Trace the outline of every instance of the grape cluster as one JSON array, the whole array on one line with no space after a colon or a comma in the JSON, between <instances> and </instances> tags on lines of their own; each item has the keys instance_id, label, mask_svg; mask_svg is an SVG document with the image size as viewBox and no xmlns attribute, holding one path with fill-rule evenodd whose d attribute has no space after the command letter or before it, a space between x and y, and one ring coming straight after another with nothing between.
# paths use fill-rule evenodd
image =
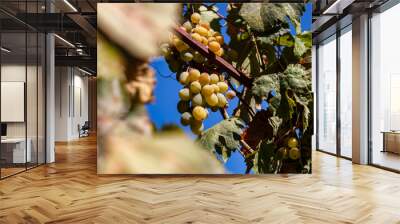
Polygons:
<instances>
[{"instance_id":1,"label":"grape cluster","mask_svg":"<svg viewBox=\"0 0 400 224\"><path fill-rule=\"evenodd\" d=\"M208 47L208 49L216 55L221 56L224 54L224 49L221 47L224 43L224 38L220 33L215 31L211 28L209 23L201 21L201 17L199 13L193 13L191 16L191 21L187 21L179 28L188 33L189 33L194 40ZM171 58L171 45L179 52L180 58L182 60L185 62L193 61L200 64L205 62L206 60L200 53L192 49L184 42L175 35L171 35L170 44L166 43L161 46L161 51L163 55L167 58Z\"/></svg>"},{"instance_id":2,"label":"grape cluster","mask_svg":"<svg viewBox=\"0 0 400 224\"><path fill-rule=\"evenodd\" d=\"M233 99L236 95L234 91L230 90L226 81L224 75L217 74L218 69L205 57L200 52L196 51L175 35L171 35L170 42L161 45L161 52L165 58L169 65L170 70L177 73L177 80L184 86L179 92L180 101L177 104L178 110L181 114L181 121L182 125L186 126L190 125L192 132L200 135L204 128L203 122L208 116L209 110L214 111L228 107L228 99ZM213 30L208 22L202 22L200 13L194 13L190 15L190 20L183 23L179 28L188 33L193 40L208 47L209 51L213 52L216 56L221 56L225 53L223 47L224 39L220 33ZM203 71L211 71L209 73Z\"/></svg>"},{"instance_id":3,"label":"grape cluster","mask_svg":"<svg viewBox=\"0 0 400 224\"><path fill-rule=\"evenodd\" d=\"M283 147L279 149L278 148L278 153L280 154L283 159L285 159L289 158L293 160L296 160L300 158L300 150L298 147L298 141L296 138L292 137L287 140L287 146L289 147Z\"/></svg>"},{"instance_id":4,"label":"grape cluster","mask_svg":"<svg viewBox=\"0 0 400 224\"><path fill-rule=\"evenodd\" d=\"M227 99L233 99L235 96L235 92L231 90L228 90L228 85L222 75L213 74L209 74L205 72L201 73L198 69L191 68L183 72L178 75L178 81L184 86L179 92L180 101L177 104L178 110L181 114L181 123L185 126L190 125L192 132L199 135L203 130L203 121L207 118L209 113L208 108L209 108L213 111L217 111L218 109L227 107L228 103Z\"/></svg>"}]
</instances>

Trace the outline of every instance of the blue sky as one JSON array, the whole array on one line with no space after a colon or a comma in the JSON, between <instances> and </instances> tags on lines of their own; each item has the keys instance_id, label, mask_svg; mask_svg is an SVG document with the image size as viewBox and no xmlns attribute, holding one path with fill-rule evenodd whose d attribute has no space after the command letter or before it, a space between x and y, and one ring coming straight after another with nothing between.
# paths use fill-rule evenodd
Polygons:
<instances>
[{"instance_id":1,"label":"blue sky","mask_svg":"<svg viewBox=\"0 0 400 224\"><path fill-rule=\"evenodd\" d=\"M178 93L182 87L180 83L176 81L175 77L176 75L169 70L168 65L163 58L157 58L151 62L151 66L156 70L157 76L157 84L155 90L155 96L156 100L154 103L147 105L150 116L155 125L159 128L166 124L178 124L191 138L195 139L197 137L192 134L189 127L182 126L180 123L180 114L177 110L176 104L179 100ZM244 174L246 167L243 158L239 152L235 152L225 164L225 168L228 173ZM301 20L302 31L309 31L311 28L312 4L308 2L306 11ZM209 117L205 120L204 125L205 129L207 129L219 122L222 118L219 112L210 112ZM226 3L216 3L220 13L225 16L227 14L226 9ZM229 102L228 112L231 114L238 102L237 98ZM226 28L221 30L222 35L227 43L230 39L226 32ZM294 32L293 28L290 29Z\"/></svg>"}]
</instances>

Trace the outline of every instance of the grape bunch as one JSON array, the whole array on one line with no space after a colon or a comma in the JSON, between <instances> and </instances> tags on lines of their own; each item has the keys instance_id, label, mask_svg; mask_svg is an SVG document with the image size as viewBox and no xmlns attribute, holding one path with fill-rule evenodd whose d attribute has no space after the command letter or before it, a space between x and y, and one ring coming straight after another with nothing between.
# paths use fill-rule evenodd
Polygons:
<instances>
[{"instance_id":1,"label":"grape bunch","mask_svg":"<svg viewBox=\"0 0 400 224\"><path fill-rule=\"evenodd\" d=\"M184 86L179 92L180 101L177 104L178 110L181 114L181 123L185 126L190 125L192 132L199 135L204 129L203 122L208 116L209 113L208 108L215 112L219 109L228 107L228 103L227 99L233 99L235 96L235 91L229 90L228 85L225 81L224 76L215 74L216 73L209 74L205 72L201 73L198 69L193 68L189 68L188 71L184 71L178 75L178 81Z\"/></svg>"},{"instance_id":2,"label":"grape bunch","mask_svg":"<svg viewBox=\"0 0 400 224\"><path fill-rule=\"evenodd\" d=\"M278 148L278 153L280 154L283 159L285 159L289 158L293 160L296 160L300 158L300 150L298 147L298 141L296 138L292 137L287 140L287 147L283 147L279 149Z\"/></svg>"},{"instance_id":3,"label":"grape bunch","mask_svg":"<svg viewBox=\"0 0 400 224\"><path fill-rule=\"evenodd\" d=\"M191 21L187 21L180 26L180 29L190 34L193 39L198 42L208 47L208 49L216 55L221 57L224 53L224 50L222 46L224 43L224 38L220 33L215 31L211 28L209 23L201 21L201 17L199 13L193 13L191 16ZM172 48L176 49L179 54L179 57L182 61L187 63L193 61L199 64L205 63L208 60L198 52L190 48L189 45L180 39L175 35L171 35L170 43L165 43L161 45L161 51L164 57L168 60L170 67L172 71L176 70L181 64L175 60L173 56L174 54Z\"/></svg>"}]
</instances>

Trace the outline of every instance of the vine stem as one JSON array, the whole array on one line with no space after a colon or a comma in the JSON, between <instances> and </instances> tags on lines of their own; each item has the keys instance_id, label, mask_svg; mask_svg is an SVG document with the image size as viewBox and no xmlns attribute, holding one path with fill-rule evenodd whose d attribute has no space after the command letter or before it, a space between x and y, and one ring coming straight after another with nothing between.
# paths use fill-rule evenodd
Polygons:
<instances>
[{"instance_id":1,"label":"vine stem","mask_svg":"<svg viewBox=\"0 0 400 224\"><path fill-rule=\"evenodd\" d=\"M240 142L244 148L250 152L250 154L254 153L256 151L254 150L242 139L241 138ZM229 115L226 110L225 108L221 108L220 111L220 112L224 119L229 119ZM245 159L246 157L246 155L240 150L239 150L244 157Z\"/></svg>"}]
</instances>

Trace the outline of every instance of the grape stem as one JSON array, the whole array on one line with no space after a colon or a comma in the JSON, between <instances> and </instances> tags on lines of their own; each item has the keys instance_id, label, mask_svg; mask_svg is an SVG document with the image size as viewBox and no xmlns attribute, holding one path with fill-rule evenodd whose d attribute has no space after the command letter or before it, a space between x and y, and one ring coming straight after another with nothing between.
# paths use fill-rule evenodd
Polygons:
<instances>
[{"instance_id":1,"label":"grape stem","mask_svg":"<svg viewBox=\"0 0 400 224\"><path fill-rule=\"evenodd\" d=\"M250 152L250 154L254 153L256 151L254 150L242 139L241 138L240 142L244 148ZM220 111L221 114L224 119L229 119L229 115L226 110L225 108L221 108ZM246 157L245 153L240 150L239 150L244 157L245 159Z\"/></svg>"}]
</instances>

